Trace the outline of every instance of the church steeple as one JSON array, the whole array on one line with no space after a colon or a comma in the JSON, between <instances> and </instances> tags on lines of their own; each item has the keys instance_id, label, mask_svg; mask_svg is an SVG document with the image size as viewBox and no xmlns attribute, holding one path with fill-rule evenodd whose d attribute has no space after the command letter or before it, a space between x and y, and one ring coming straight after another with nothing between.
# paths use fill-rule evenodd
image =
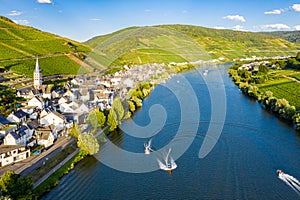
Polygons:
<instances>
[{"instance_id":1,"label":"church steeple","mask_svg":"<svg viewBox=\"0 0 300 200\"><path fill-rule=\"evenodd\" d=\"M36 59L36 61L35 72L40 72L39 64L38 60L38 56Z\"/></svg>"},{"instance_id":2,"label":"church steeple","mask_svg":"<svg viewBox=\"0 0 300 200\"><path fill-rule=\"evenodd\" d=\"M38 90L41 89L42 83L42 75L41 71L39 67L38 56L36 59L36 64L34 74L34 88Z\"/></svg>"}]
</instances>

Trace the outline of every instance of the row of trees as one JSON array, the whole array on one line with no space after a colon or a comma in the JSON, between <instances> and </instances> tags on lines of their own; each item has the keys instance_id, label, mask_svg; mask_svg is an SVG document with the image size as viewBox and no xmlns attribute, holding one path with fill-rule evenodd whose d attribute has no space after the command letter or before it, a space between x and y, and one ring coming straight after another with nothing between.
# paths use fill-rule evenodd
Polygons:
<instances>
[{"instance_id":1,"label":"row of trees","mask_svg":"<svg viewBox=\"0 0 300 200\"><path fill-rule=\"evenodd\" d=\"M288 101L284 98L278 99L274 97L272 92L268 91L261 93L258 87L251 83L256 83L252 80L257 80L257 75L252 75L252 71L242 70L237 70L238 67L234 66L235 67L230 69L229 73L236 85L240 88L243 93L252 98L256 99L259 103L263 104L266 109L274 113L281 118L289 122L294 123L297 129L300 130L300 112L297 112L295 106L290 105ZM261 75L265 72L268 72L264 68L260 68L260 77L267 79L267 75Z\"/></svg>"}]
</instances>

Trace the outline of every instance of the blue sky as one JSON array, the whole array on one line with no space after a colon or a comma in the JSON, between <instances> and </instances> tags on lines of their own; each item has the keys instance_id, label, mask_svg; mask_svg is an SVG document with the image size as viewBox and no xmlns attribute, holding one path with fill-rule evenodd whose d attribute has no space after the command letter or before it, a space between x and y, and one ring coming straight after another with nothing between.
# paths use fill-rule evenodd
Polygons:
<instances>
[{"instance_id":1,"label":"blue sky","mask_svg":"<svg viewBox=\"0 0 300 200\"><path fill-rule=\"evenodd\" d=\"M230 0L208 0L210 1L197 0L174 1L164 0L76 0L0 0L0 14L9 18L21 24L30 26L79 41L85 41L93 36L106 34L130 26L142 26L164 24L188 24L216 28L222 28L238 30L257 31L286 30L300 30L300 0L252 0L248 1Z\"/></svg>"}]
</instances>

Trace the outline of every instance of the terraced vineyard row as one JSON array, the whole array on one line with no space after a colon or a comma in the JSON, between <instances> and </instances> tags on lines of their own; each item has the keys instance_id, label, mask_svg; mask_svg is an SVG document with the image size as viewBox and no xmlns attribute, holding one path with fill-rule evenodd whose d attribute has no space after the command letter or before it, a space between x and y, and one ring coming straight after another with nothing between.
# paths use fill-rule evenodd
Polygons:
<instances>
[{"instance_id":1,"label":"terraced vineyard row","mask_svg":"<svg viewBox=\"0 0 300 200\"><path fill-rule=\"evenodd\" d=\"M268 91L268 90L273 92L273 95L279 99L282 98L284 98L289 101L290 105L294 105L299 111L300 107L300 92L299 94L300 88L300 84L294 81L289 81L277 84L273 84L273 82L271 81L269 82L263 86L259 87L259 89L261 92Z\"/></svg>"}]
</instances>

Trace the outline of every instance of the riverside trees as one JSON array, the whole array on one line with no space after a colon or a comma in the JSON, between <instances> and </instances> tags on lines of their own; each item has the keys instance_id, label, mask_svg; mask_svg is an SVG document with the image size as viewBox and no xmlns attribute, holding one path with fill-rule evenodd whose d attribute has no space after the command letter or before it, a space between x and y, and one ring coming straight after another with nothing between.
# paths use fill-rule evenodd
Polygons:
<instances>
[{"instance_id":1,"label":"riverside trees","mask_svg":"<svg viewBox=\"0 0 300 200\"><path fill-rule=\"evenodd\" d=\"M269 69L266 69L266 66L260 64L257 71L251 70L250 68L246 69L242 69L237 63L230 68L229 73L235 83L241 90L244 94L252 98L256 99L259 103L263 104L265 108L279 117L290 123L293 123L298 130L300 130L300 115L299 100L294 100L295 98L297 99L297 93L299 86L297 82L294 82L289 79L282 81L279 77L280 72L277 71L268 73ZM283 64L283 66L288 66L291 61L300 63L300 54L299 52L295 58L289 58L284 61L282 59L280 62L274 61L270 61L269 67L271 67L277 63ZM275 97L272 91L280 95L281 98ZM269 79L273 79L273 81L265 82ZM289 99L293 104L292 106L287 99ZM262 83L264 83L262 88L261 86ZM274 81L275 85L272 85ZM298 107L293 106L295 105L298 106ZM268 89L273 90L269 91ZM296 69L294 65L294 69Z\"/></svg>"}]
</instances>

